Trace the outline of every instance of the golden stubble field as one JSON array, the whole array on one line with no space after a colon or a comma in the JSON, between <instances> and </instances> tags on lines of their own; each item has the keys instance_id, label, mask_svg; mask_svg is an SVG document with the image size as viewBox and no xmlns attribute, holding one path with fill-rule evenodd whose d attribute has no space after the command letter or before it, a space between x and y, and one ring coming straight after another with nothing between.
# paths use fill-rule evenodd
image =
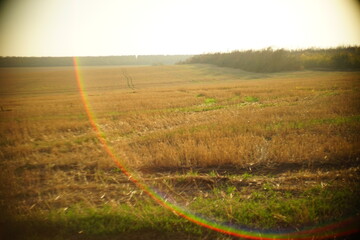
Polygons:
<instances>
[{"instance_id":1,"label":"golden stubble field","mask_svg":"<svg viewBox=\"0 0 360 240\"><path fill-rule=\"evenodd\" d=\"M81 73L90 109L109 146L124 164L150 184L166 190L180 201L187 202L205 192L218 182L226 180L238 188L242 187L248 189L242 193L246 198L253 189L258 189L265 181L271 183L280 191L300 191L306 186L319 185L323 186L340 185L358 186L360 147L360 76L358 72L341 72L311 71L259 74L207 65L176 65L171 66L113 67L81 67ZM79 202L85 202L91 206L114 205L129 201L135 195L141 195L118 170L99 142L87 118L77 85L74 69L70 67L52 68L16 68L0 69L0 166L1 170L0 203L7 216L31 216L34 212L64 209Z\"/></svg>"}]
</instances>

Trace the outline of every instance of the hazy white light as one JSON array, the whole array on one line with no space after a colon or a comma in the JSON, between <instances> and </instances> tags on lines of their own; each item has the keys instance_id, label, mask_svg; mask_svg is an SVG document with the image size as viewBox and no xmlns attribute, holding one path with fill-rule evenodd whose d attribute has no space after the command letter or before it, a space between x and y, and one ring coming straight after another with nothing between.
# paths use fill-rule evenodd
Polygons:
<instances>
[{"instance_id":1,"label":"hazy white light","mask_svg":"<svg viewBox=\"0 0 360 240\"><path fill-rule=\"evenodd\" d=\"M271 46L279 48L327 47L342 45L360 45L360 11L356 1L348 0L234 0L130 0L9 0L6 7L0 15L0 56L11 55L30 56L51 55L55 56L90 55L158 54L188 54L221 51L228 51L238 49L256 49Z\"/></svg>"}]
</instances>

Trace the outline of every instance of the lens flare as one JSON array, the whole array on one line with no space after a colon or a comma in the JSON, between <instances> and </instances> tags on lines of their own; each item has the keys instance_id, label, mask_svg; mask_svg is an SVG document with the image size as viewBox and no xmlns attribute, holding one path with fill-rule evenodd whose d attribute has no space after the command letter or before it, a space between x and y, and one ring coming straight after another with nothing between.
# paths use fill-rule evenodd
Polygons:
<instances>
[{"instance_id":1,"label":"lens flare","mask_svg":"<svg viewBox=\"0 0 360 240\"><path fill-rule=\"evenodd\" d=\"M340 222L297 232L283 232L281 233L254 231L247 230L236 226L209 220L190 211L163 196L154 189L144 183L132 174L131 171L124 166L119 156L116 156L110 147L107 143L105 136L96 123L94 115L91 109L84 86L84 79L81 72L78 58L73 56L73 62L78 89L80 94L82 103L91 126L103 148L115 164L124 175L141 190L145 193L160 205L179 216L192 222L198 225L220 233L227 234L232 236L250 239L261 239L265 240L276 239L293 239L300 240L323 239L338 237L355 233L359 231L359 227L360 217L353 217Z\"/></svg>"}]
</instances>

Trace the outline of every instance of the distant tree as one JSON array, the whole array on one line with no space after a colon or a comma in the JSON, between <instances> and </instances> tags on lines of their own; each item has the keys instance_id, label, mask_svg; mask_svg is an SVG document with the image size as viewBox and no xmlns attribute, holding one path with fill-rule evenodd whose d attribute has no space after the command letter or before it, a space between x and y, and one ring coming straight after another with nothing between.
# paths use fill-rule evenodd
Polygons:
<instances>
[{"instance_id":1,"label":"distant tree","mask_svg":"<svg viewBox=\"0 0 360 240\"><path fill-rule=\"evenodd\" d=\"M360 69L360 47L342 47L344 48L326 49L310 49L291 51L283 49L275 50L268 48L256 51L252 50L242 51L235 51L228 53L219 53L196 55L184 62L185 63L201 63L212 64L223 67L229 67L242 69L246 71L257 72L270 72L293 71L304 69L341 69Z\"/></svg>"}]
</instances>

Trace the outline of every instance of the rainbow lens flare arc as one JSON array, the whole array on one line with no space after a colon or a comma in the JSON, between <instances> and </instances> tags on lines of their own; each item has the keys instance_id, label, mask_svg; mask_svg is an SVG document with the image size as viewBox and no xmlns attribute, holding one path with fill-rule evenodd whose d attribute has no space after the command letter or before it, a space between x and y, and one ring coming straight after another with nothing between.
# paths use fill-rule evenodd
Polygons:
<instances>
[{"instance_id":1,"label":"rainbow lens flare arc","mask_svg":"<svg viewBox=\"0 0 360 240\"><path fill-rule=\"evenodd\" d=\"M73 57L73 63L77 85L81 100L89 122L91 126L103 148L116 166L129 180L161 206L167 209L177 215L193 223L208 229L232 236L250 239L262 239L266 240L275 239L295 239L300 240L321 239L325 239L344 236L358 232L359 230L355 223L359 221L359 217L355 217L321 227L316 227L312 229L295 232L273 233L269 232L253 231L246 230L239 227L216 222L206 219L203 217L191 212L178 204L167 199L150 186L147 185L133 175L130 170L123 165L119 156L116 156L108 144L104 134L103 133L96 123L96 119L89 103L84 85L84 78L81 71L79 60L77 57Z\"/></svg>"}]
</instances>

